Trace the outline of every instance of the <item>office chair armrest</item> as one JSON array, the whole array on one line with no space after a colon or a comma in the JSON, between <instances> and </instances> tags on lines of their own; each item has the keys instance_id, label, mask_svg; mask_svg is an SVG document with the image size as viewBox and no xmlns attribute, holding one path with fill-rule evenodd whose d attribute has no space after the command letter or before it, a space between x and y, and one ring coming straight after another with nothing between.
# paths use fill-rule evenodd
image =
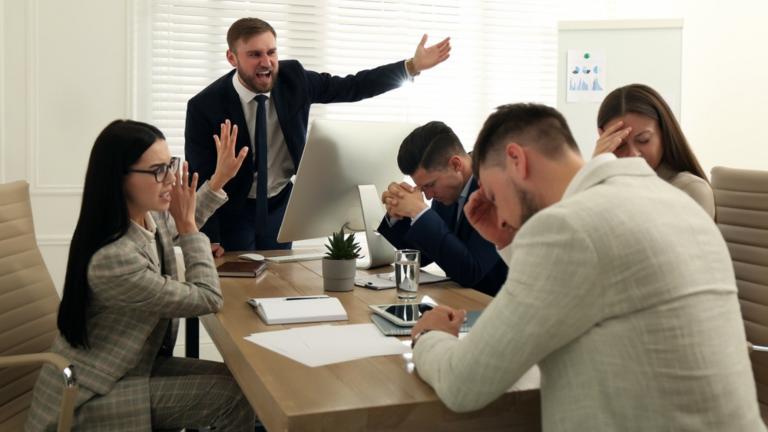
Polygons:
<instances>
[{"instance_id":1,"label":"office chair armrest","mask_svg":"<svg viewBox=\"0 0 768 432\"><path fill-rule=\"evenodd\" d=\"M755 345L749 342L747 342L749 349L750 352L768 352L768 346Z\"/></svg>"},{"instance_id":2,"label":"office chair armrest","mask_svg":"<svg viewBox=\"0 0 768 432\"><path fill-rule=\"evenodd\" d=\"M64 383L64 389L61 402L58 429L59 432L69 431L71 429L74 413L74 407L78 389L73 366L66 358L54 353L47 352L45 353L40 353L5 356L0 356L0 368L48 363L56 367L62 375Z\"/></svg>"}]
</instances>

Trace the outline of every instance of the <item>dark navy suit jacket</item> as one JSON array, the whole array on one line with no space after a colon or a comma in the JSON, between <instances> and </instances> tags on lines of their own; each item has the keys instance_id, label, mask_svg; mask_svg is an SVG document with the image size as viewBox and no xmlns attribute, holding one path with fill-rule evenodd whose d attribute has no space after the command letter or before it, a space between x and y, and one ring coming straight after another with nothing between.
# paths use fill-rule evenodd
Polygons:
<instances>
[{"instance_id":1,"label":"dark navy suit jacket","mask_svg":"<svg viewBox=\"0 0 768 432\"><path fill-rule=\"evenodd\" d=\"M270 103L274 105L285 141L296 170L305 146L310 106L314 103L352 102L375 96L398 87L408 78L403 61L397 62L343 77L306 70L297 60L279 61L278 75L271 93ZM226 119L239 126L240 133L237 138L236 151L251 144L245 120L240 99L232 83L234 68L188 101L185 131L185 154L191 172L198 172L201 184L211 177L216 168L216 151L212 135L220 133L220 124ZM219 242L219 227L223 224L238 223L239 210L244 204L252 184L256 165L249 153L237 175L224 186L229 199L208 221L202 230L208 235L212 242Z\"/></svg>"},{"instance_id":2,"label":"dark navy suit jacket","mask_svg":"<svg viewBox=\"0 0 768 432\"><path fill-rule=\"evenodd\" d=\"M421 250L421 266L435 262L444 270L447 276L462 286L476 289L489 295L494 296L506 280L507 267L497 252L495 245L484 239L467 221L463 211L456 227L457 203L447 206L433 200L431 209L422 214L412 226L409 218L403 219L390 226L387 220L382 220L378 230L396 249L411 248ZM469 190L470 195L478 188L476 180L472 178Z\"/></svg>"}]
</instances>

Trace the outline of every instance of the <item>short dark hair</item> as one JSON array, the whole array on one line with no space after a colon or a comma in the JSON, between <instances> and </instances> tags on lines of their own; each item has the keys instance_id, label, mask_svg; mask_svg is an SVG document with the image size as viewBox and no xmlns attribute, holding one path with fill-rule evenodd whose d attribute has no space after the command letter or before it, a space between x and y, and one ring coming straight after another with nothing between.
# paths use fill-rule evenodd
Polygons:
<instances>
[{"instance_id":1,"label":"short dark hair","mask_svg":"<svg viewBox=\"0 0 768 432\"><path fill-rule=\"evenodd\" d=\"M629 113L635 113L656 120L660 130L662 149L662 161L678 172L687 171L707 181L707 177L686 139L671 109L659 93L651 87L641 84L631 84L616 89L609 93L603 101L598 111L597 122L598 128L604 129L611 120Z\"/></svg>"},{"instance_id":2,"label":"short dark hair","mask_svg":"<svg viewBox=\"0 0 768 432\"><path fill-rule=\"evenodd\" d=\"M231 51L235 51L235 46L238 41L267 32L271 32L276 38L276 33L273 27L267 22L258 18L240 18L231 25L227 33L227 40L228 46Z\"/></svg>"},{"instance_id":3,"label":"short dark hair","mask_svg":"<svg viewBox=\"0 0 768 432\"><path fill-rule=\"evenodd\" d=\"M495 112L488 117L479 133L473 152L473 171L475 176L479 176L479 167L487 161L492 153L496 153L504 148L512 139L522 146L529 146L534 147L546 157L554 159L560 156L568 148L580 154L578 146L563 115L555 109L546 105L531 103L518 103L499 106Z\"/></svg>"},{"instance_id":4,"label":"short dark hair","mask_svg":"<svg viewBox=\"0 0 768 432\"><path fill-rule=\"evenodd\" d=\"M401 144L397 158L398 165L402 173L406 175L411 175L420 167L426 170L445 167L452 156L467 154L458 137L451 128L441 121L431 121L415 129L405 138Z\"/></svg>"}]
</instances>

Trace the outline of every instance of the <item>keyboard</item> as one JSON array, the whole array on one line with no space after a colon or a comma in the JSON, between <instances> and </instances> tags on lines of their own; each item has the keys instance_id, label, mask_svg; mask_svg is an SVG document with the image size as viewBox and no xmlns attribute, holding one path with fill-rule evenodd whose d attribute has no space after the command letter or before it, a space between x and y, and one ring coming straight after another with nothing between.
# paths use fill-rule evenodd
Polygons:
<instances>
[{"instance_id":1,"label":"keyboard","mask_svg":"<svg viewBox=\"0 0 768 432\"><path fill-rule=\"evenodd\" d=\"M321 260L325 255L325 253L319 252L314 252L312 253L303 253L290 255L269 257L266 258L267 261L275 263L283 263L304 261Z\"/></svg>"}]
</instances>

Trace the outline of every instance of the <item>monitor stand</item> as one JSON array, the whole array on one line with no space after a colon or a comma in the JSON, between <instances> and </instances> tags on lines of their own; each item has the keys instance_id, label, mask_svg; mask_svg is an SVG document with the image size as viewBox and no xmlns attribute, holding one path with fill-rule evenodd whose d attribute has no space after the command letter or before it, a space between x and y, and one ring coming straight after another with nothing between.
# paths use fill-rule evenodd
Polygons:
<instances>
[{"instance_id":1,"label":"monitor stand","mask_svg":"<svg viewBox=\"0 0 768 432\"><path fill-rule=\"evenodd\" d=\"M357 260L357 267L363 269L367 269L390 264L393 262L395 248L379 233L376 230L386 213L376 189L375 185L358 185L362 212L362 216L368 248L368 256Z\"/></svg>"}]
</instances>

